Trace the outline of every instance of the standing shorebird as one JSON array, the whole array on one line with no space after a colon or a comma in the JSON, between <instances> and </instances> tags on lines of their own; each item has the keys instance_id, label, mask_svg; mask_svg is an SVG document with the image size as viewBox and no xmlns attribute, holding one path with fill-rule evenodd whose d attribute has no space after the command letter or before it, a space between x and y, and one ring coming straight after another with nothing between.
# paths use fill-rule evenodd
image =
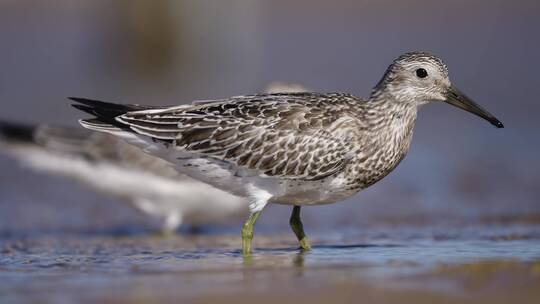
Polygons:
<instances>
[{"instance_id":1,"label":"standing shorebird","mask_svg":"<svg viewBox=\"0 0 540 304\"><path fill-rule=\"evenodd\" d=\"M501 122L452 86L446 67L440 59L426 52L405 53L394 60L367 100L344 93L289 93L240 96L222 100L200 101L187 106L159 107L114 104L79 98L71 98L76 108L96 117L79 121L84 127L117 135L132 144L175 165L176 169L193 177L236 195L248 198L251 215L242 227L242 249L244 256L250 253L254 224L267 202L293 205L290 224L303 249L311 249L300 219L300 206L335 203L348 197L380 180L392 171L405 156L409 148L419 107L432 101L443 101L480 116L499 128L503 127Z\"/></svg>"}]
</instances>

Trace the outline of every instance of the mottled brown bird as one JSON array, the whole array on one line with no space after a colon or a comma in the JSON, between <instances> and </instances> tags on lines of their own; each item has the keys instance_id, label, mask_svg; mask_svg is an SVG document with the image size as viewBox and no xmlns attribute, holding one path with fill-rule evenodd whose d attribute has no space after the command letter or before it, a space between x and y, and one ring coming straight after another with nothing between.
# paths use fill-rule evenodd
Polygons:
<instances>
[{"instance_id":1,"label":"mottled brown bird","mask_svg":"<svg viewBox=\"0 0 540 304\"><path fill-rule=\"evenodd\" d=\"M300 221L300 206L333 203L344 199L380 180L394 169L405 156L409 148L418 109L431 101L444 101L484 118L497 127L502 128L501 122L452 86L446 67L440 59L427 53L414 52L401 55L388 68L368 99L364 99L343 93L290 93L241 96L221 100L201 101L174 107L156 107L114 104L72 97L77 108L96 117L79 121L84 127L117 135L134 145L175 165L176 169L195 178L236 195L249 198L251 215L242 228L243 252L246 256L250 252L254 224L267 202L294 205L290 223L303 249L311 248Z\"/></svg>"}]
</instances>

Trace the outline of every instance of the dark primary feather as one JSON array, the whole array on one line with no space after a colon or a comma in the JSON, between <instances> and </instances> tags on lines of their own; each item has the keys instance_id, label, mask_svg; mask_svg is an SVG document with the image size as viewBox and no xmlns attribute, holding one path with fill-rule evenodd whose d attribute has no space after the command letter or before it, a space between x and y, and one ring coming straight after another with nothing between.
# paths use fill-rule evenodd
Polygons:
<instances>
[{"instance_id":1,"label":"dark primary feather","mask_svg":"<svg viewBox=\"0 0 540 304\"><path fill-rule=\"evenodd\" d=\"M151 109L157 107L129 104L119 104L77 97L67 97L71 100L76 102L78 104L72 104L73 107L77 109L95 116L95 119L82 120L90 124L107 126L109 125L121 128L125 128L125 126L117 122L115 118L127 112Z\"/></svg>"},{"instance_id":2,"label":"dark primary feather","mask_svg":"<svg viewBox=\"0 0 540 304\"><path fill-rule=\"evenodd\" d=\"M354 148L349 138L331 128L332 124L342 117L352 113L355 106L361 100L349 94L288 93L244 96L234 97L230 99L199 103L189 107L175 107L158 111L129 112L118 117L118 121L130 127L133 131L156 139L170 142L187 151L231 162L243 168L256 169L269 176L313 180L321 179L337 172L347 163Z\"/></svg>"}]
</instances>

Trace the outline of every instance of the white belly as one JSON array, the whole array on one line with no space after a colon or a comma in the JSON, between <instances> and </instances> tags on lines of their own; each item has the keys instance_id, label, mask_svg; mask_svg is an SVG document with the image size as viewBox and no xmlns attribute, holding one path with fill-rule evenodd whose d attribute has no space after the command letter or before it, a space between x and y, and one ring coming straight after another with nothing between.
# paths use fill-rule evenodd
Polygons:
<instances>
[{"instance_id":1,"label":"white belly","mask_svg":"<svg viewBox=\"0 0 540 304\"><path fill-rule=\"evenodd\" d=\"M268 197L268 202L280 204L297 205L314 205L335 203L352 195L357 191L345 190L345 180L341 175L333 176L321 180L313 181L295 180L264 176L253 170L240 169L230 163L210 158L191 158L187 159L177 159L177 166L178 170L196 179L214 186L219 189L226 191L238 196L256 199L260 192L265 193Z\"/></svg>"}]
</instances>

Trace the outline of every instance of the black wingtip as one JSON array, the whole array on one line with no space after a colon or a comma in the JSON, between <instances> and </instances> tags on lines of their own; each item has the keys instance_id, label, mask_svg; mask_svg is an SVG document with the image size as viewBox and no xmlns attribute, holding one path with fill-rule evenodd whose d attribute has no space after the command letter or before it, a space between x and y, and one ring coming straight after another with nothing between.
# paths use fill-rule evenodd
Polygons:
<instances>
[{"instance_id":1,"label":"black wingtip","mask_svg":"<svg viewBox=\"0 0 540 304\"><path fill-rule=\"evenodd\" d=\"M120 113L130 112L131 111L144 110L156 108L154 106L150 106L133 104L123 104L110 102L106 102L93 99L84 98L78 97L66 97L70 100L83 105L102 110L112 111Z\"/></svg>"},{"instance_id":2,"label":"black wingtip","mask_svg":"<svg viewBox=\"0 0 540 304\"><path fill-rule=\"evenodd\" d=\"M78 97L68 97L68 99L76 103L71 104L74 108L89 114L96 118L87 121L89 125L91 120L93 127L97 121L100 124L99 128L102 129L105 125L114 127L124 129L129 128L116 120L117 117L129 112L134 111L148 109L153 107L127 104L119 104L84 98Z\"/></svg>"},{"instance_id":3,"label":"black wingtip","mask_svg":"<svg viewBox=\"0 0 540 304\"><path fill-rule=\"evenodd\" d=\"M71 106L79 110L84 110L84 108L88 108L88 106L86 106L79 104L71 104Z\"/></svg>"},{"instance_id":4,"label":"black wingtip","mask_svg":"<svg viewBox=\"0 0 540 304\"><path fill-rule=\"evenodd\" d=\"M92 107L80 104L71 104L72 107L76 109L87 113L92 115L96 116L97 114L94 109Z\"/></svg>"},{"instance_id":5,"label":"black wingtip","mask_svg":"<svg viewBox=\"0 0 540 304\"><path fill-rule=\"evenodd\" d=\"M100 101L98 100L85 98L77 97L68 97L69 100L85 105L96 108L98 108L117 111L121 111L129 109L129 105L126 105L109 102Z\"/></svg>"},{"instance_id":6,"label":"black wingtip","mask_svg":"<svg viewBox=\"0 0 540 304\"><path fill-rule=\"evenodd\" d=\"M84 103L85 102L95 101L97 100L87 99L89 98L75 97L67 97L68 99L72 101Z\"/></svg>"},{"instance_id":7,"label":"black wingtip","mask_svg":"<svg viewBox=\"0 0 540 304\"><path fill-rule=\"evenodd\" d=\"M85 104L110 104L108 103L107 103L91 99L78 97L66 97L70 100L78 103Z\"/></svg>"}]
</instances>

